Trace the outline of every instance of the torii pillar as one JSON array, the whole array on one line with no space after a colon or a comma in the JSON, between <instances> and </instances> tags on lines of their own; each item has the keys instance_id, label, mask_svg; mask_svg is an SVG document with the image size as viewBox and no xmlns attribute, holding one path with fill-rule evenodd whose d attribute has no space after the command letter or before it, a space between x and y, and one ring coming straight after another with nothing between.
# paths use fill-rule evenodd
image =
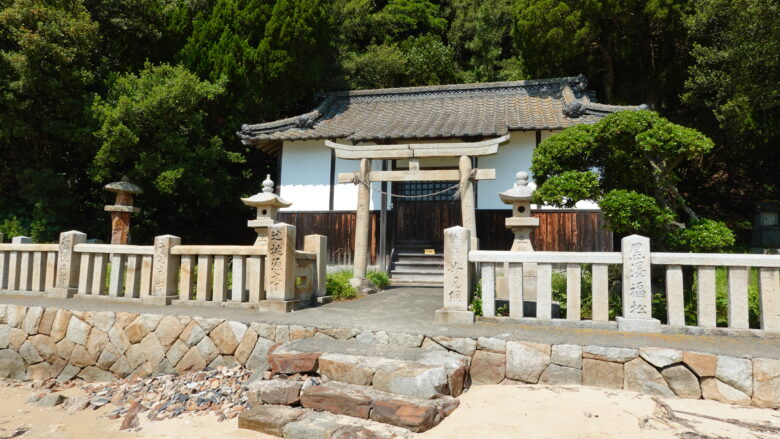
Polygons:
<instances>
[{"instance_id":1,"label":"torii pillar","mask_svg":"<svg viewBox=\"0 0 780 439\"><path fill-rule=\"evenodd\" d=\"M370 185L370 178L371 160L367 158L361 158L358 177L360 181L358 184L358 200L356 212L356 225L353 276L353 284L359 285L362 279L366 278L368 258L369 229Z\"/></svg>"}]
</instances>

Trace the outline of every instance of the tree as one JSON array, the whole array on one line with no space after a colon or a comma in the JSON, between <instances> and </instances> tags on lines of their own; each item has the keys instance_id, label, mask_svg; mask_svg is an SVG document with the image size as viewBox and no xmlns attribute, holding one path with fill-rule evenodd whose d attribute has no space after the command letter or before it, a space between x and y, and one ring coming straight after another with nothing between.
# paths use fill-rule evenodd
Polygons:
<instances>
[{"instance_id":1,"label":"tree","mask_svg":"<svg viewBox=\"0 0 780 439\"><path fill-rule=\"evenodd\" d=\"M512 15L512 0L488 0L476 2L472 0L453 0L448 3L447 12L451 23L448 30L448 40L455 50L458 60L465 69L465 80L471 82L480 82L507 79L505 63L513 54L511 34L513 16Z\"/></svg>"},{"instance_id":2,"label":"tree","mask_svg":"<svg viewBox=\"0 0 780 439\"><path fill-rule=\"evenodd\" d=\"M657 245L669 245L677 248L698 239L691 235L697 232L708 233L718 229L722 235L718 245L713 245L709 251L734 242L733 234L724 225L700 217L688 203L678 188L681 172L687 165L704 157L713 147L713 141L696 130L675 124L649 110L620 112L609 115L594 125L581 125L570 128L543 141L534 152L532 170L537 185L536 201L568 207L583 199L595 200L599 203L610 229L618 233L640 233L654 238ZM676 229L683 229L689 226L684 238Z\"/></svg>"},{"instance_id":3,"label":"tree","mask_svg":"<svg viewBox=\"0 0 780 439\"><path fill-rule=\"evenodd\" d=\"M692 53L695 63L690 67L683 100L701 115L698 124L717 140L717 146L701 177L706 183L715 181L701 203L714 204L725 200L730 209L721 209L720 213L727 216L731 211L741 213L744 219L750 219L756 202L780 197L776 170L780 164L780 93L777 88L780 81L780 4L775 1L751 0L698 0L693 2L696 12L689 17L687 23L693 44ZM715 199L705 197L711 194L717 195Z\"/></svg>"},{"instance_id":4,"label":"tree","mask_svg":"<svg viewBox=\"0 0 780 439\"><path fill-rule=\"evenodd\" d=\"M9 3L0 12L0 148L3 152L0 156L0 220L17 215L27 231L37 240L53 240L64 226L73 227L84 223L85 196L90 190L84 186L83 170L93 151L89 131L88 105L90 92L95 80L95 70L92 55L98 35L98 26L90 17L81 0L17 0Z\"/></svg>"},{"instance_id":5,"label":"tree","mask_svg":"<svg viewBox=\"0 0 780 439\"><path fill-rule=\"evenodd\" d=\"M676 112L689 57L683 21L689 2L685 0L651 1L630 0L518 0L514 2L514 21L513 36L520 56L531 77L571 76L585 72L595 85L601 96L610 103L632 103L645 102L658 111Z\"/></svg>"},{"instance_id":6,"label":"tree","mask_svg":"<svg viewBox=\"0 0 780 439\"><path fill-rule=\"evenodd\" d=\"M202 81L183 67L166 65L153 66L148 64L138 75L130 73L123 75L111 86L107 96L96 100L92 108L100 126L95 133L101 144L92 164L90 173L94 181L101 184L125 174L135 182L147 182L143 196L145 209L138 227L137 237L148 240L155 234L175 232L184 238L201 240L210 234L218 232L222 218L230 209L223 205L225 200L236 200L241 193L242 175L234 171L235 164L243 163L242 155L227 151L219 137L209 132L207 120L209 107L224 91L224 84ZM186 219L198 216L200 221L193 222ZM221 209L220 215L215 214L217 208Z\"/></svg>"}]
</instances>

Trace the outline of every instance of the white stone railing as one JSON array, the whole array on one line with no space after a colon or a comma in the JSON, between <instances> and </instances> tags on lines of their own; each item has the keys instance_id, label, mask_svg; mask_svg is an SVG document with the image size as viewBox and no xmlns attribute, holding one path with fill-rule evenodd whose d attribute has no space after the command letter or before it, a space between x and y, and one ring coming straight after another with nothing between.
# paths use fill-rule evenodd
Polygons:
<instances>
[{"instance_id":1,"label":"white stone railing","mask_svg":"<svg viewBox=\"0 0 780 439\"><path fill-rule=\"evenodd\" d=\"M42 293L49 287L54 285L56 270L56 263L58 246L54 244L33 244L29 237L14 237L11 244L0 244L0 291L5 289L31 293Z\"/></svg>"},{"instance_id":2,"label":"white stone railing","mask_svg":"<svg viewBox=\"0 0 780 439\"><path fill-rule=\"evenodd\" d=\"M153 246L118 245L102 244L85 244L75 244L74 249L75 258L79 258L79 269L77 289L77 295L82 297L103 298L128 298L139 299L150 296L151 291L151 282L154 250Z\"/></svg>"},{"instance_id":3,"label":"white stone railing","mask_svg":"<svg viewBox=\"0 0 780 439\"><path fill-rule=\"evenodd\" d=\"M582 265L590 265L592 310L590 322L601 323L609 321L609 265L618 265L622 273L621 290L622 311L616 319L619 330L660 332L661 323L657 317L663 317L668 326L685 327L684 265L696 273L696 318L698 328L716 328L717 266L727 270L728 329L749 329L748 287L751 270L758 270L759 329L780 332L780 255L650 253L649 238L634 235L624 238L621 244L622 252L607 253L479 251L469 251L469 231L459 227L445 230L445 246L444 307L436 313L438 322L473 323L474 317L469 308L476 270L479 265L483 317L496 316L497 286L506 286L510 319L534 319L541 322L548 322L556 318L577 322L582 321ZM552 280L554 270L564 270L566 274L565 316L554 316ZM657 292L665 293L667 314L663 316L652 316L652 285ZM650 272L653 265L665 266L665 281L653 285ZM530 300L536 304L534 317L524 315L523 302ZM504 279L497 278L497 271L504 271Z\"/></svg>"},{"instance_id":4,"label":"white stone railing","mask_svg":"<svg viewBox=\"0 0 780 439\"><path fill-rule=\"evenodd\" d=\"M172 248L172 254L181 256L178 281L178 304L188 303L195 304L230 304L234 306L246 306L259 303L265 296L263 269L267 253L266 248L251 246L212 246L180 245Z\"/></svg>"},{"instance_id":5,"label":"white stone railing","mask_svg":"<svg viewBox=\"0 0 780 439\"><path fill-rule=\"evenodd\" d=\"M11 244L0 244L0 291L15 293L38 292L53 297L68 298L76 296L83 298L134 301L156 305L183 304L231 306L256 308L276 311L289 311L325 295L325 267L327 256L327 238L320 235L305 235L303 251L294 250L296 227L281 223L269 227L268 246L181 245L181 238L169 235L157 236L152 246L97 244L86 243L86 234L76 231L62 232L59 244L32 244L29 238L16 236Z\"/></svg>"}]
</instances>

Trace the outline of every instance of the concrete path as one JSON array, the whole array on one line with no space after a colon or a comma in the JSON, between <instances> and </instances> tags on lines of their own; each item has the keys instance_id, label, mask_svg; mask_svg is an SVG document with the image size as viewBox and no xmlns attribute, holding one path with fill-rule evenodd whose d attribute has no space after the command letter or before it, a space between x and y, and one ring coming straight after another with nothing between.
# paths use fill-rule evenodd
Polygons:
<instances>
[{"instance_id":1,"label":"concrete path","mask_svg":"<svg viewBox=\"0 0 780 439\"><path fill-rule=\"evenodd\" d=\"M780 333L769 334L758 331L741 331L741 336L728 336L709 334L705 330L699 335L677 333L645 334L619 332L613 329L581 328L571 322L560 321L554 325L547 324L480 322L474 325L442 325L434 322L434 311L442 306L442 288L395 287L365 298L343 302L336 302L287 314L261 313L255 310L237 309L212 306L170 306L162 307L77 298L57 299L28 295L0 294L0 303L19 305L52 307L84 311L99 311L106 310L156 314L204 316L249 322L260 322L309 326L351 328L412 333L434 336L441 335L455 337L494 337L551 344L571 344L628 347L662 347L727 355L772 358L780 359Z\"/></svg>"}]
</instances>

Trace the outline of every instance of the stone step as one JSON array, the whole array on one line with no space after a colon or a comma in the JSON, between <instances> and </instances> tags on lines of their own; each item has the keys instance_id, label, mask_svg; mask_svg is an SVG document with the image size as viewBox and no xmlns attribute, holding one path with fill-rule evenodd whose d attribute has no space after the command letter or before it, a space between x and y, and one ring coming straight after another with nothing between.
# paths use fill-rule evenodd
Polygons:
<instances>
[{"instance_id":1,"label":"stone step","mask_svg":"<svg viewBox=\"0 0 780 439\"><path fill-rule=\"evenodd\" d=\"M375 389L400 395L422 398L430 398L440 394L457 396L461 394L465 386L471 359L467 356L452 352L414 348L402 348L396 346L362 343L356 341L317 339L311 338L290 342L269 351L268 357L270 369L276 373L288 374L317 372L325 379L355 385L371 386Z\"/></svg>"},{"instance_id":2,"label":"stone step","mask_svg":"<svg viewBox=\"0 0 780 439\"><path fill-rule=\"evenodd\" d=\"M421 259L419 260L411 258L402 258L393 263L394 266L432 266L443 267L443 258L429 259Z\"/></svg>"},{"instance_id":3,"label":"stone step","mask_svg":"<svg viewBox=\"0 0 780 439\"><path fill-rule=\"evenodd\" d=\"M402 267L396 266L391 273L394 274L436 274L443 275L443 266L422 266Z\"/></svg>"},{"instance_id":4,"label":"stone step","mask_svg":"<svg viewBox=\"0 0 780 439\"><path fill-rule=\"evenodd\" d=\"M418 252L411 252L404 251L400 252L396 252L395 255L398 259L405 258L414 259L418 260L425 259L438 259L443 258L443 253L439 252L435 254L429 255L424 254L422 251Z\"/></svg>"},{"instance_id":5,"label":"stone step","mask_svg":"<svg viewBox=\"0 0 780 439\"><path fill-rule=\"evenodd\" d=\"M379 422L326 412L317 412L310 409L280 405L260 405L241 413L238 418L238 427L286 439L308 439L312 438L331 439L366 438L386 439L401 438L411 438L413 435L410 430Z\"/></svg>"},{"instance_id":6,"label":"stone step","mask_svg":"<svg viewBox=\"0 0 780 439\"><path fill-rule=\"evenodd\" d=\"M389 281L389 286L404 286L427 287L443 287L443 281L422 281L399 279L392 279L392 277Z\"/></svg>"},{"instance_id":7,"label":"stone step","mask_svg":"<svg viewBox=\"0 0 780 439\"><path fill-rule=\"evenodd\" d=\"M443 283L443 274L420 274L402 273L398 273L392 272L390 278L392 280L403 280L416 283L423 282L432 282Z\"/></svg>"}]
</instances>

